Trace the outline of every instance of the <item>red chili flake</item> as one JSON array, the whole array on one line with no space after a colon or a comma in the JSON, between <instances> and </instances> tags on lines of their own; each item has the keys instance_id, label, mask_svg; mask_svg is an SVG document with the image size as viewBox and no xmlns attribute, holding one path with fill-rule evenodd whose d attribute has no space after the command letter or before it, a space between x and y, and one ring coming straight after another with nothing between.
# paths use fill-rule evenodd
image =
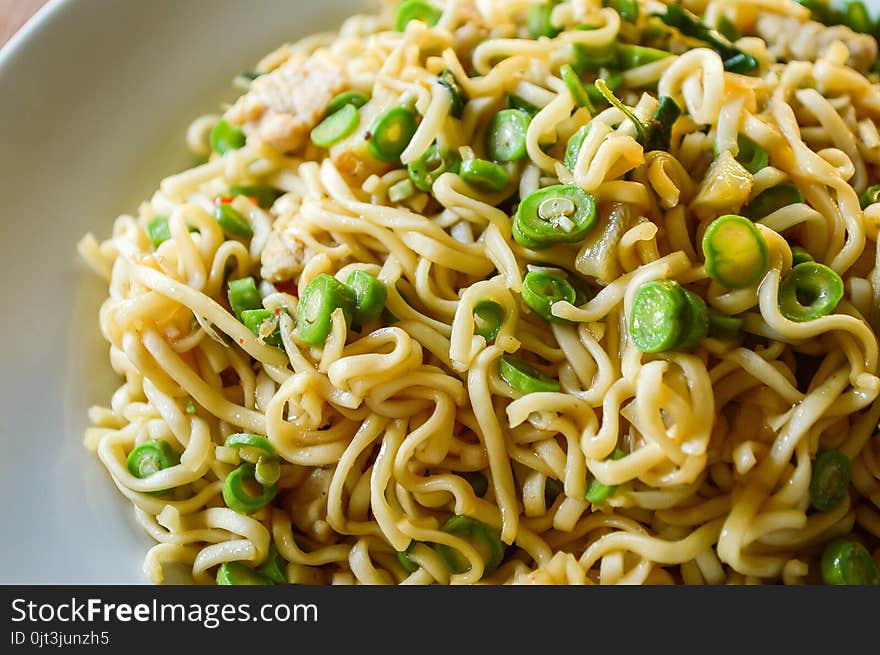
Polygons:
<instances>
[{"instance_id":1,"label":"red chili flake","mask_svg":"<svg viewBox=\"0 0 880 655\"><path fill-rule=\"evenodd\" d=\"M239 338L238 340L240 344L243 344L245 340L243 338Z\"/></svg>"},{"instance_id":2,"label":"red chili flake","mask_svg":"<svg viewBox=\"0 0 880 655\"><path fill-rule=\"evenodd\" d=\"M279 308L275 308L273 312L274 315L277 316L281 313L281 309Z\"/></svg>"},{"instance_id":3,"label":"red chili flake","mask_svg":"<svg viewBox=\"0 0 880 655\"><path fill-rule=\"evenodd\" d=\"M219 205L222 204L229 204L235 199L231 196L223 196L215 199L215 204Z\"/></svg>"},{"instance_id":4,"label":"red chili flake","mask_svg":"<svg viewBox=\"0 0 880 655\"><path fill-rule=\"evenodd\" d=\"M249 197L248 198L251 202L253 204L256 206L260 205L256 197Z\"/></svg>"}]
</instances>

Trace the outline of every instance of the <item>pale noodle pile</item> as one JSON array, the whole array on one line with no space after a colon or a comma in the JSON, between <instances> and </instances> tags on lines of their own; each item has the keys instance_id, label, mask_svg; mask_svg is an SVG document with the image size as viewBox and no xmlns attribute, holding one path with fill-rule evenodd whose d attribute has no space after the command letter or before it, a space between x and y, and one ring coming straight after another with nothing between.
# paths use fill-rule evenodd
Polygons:
<instances>
[{"instance_id":1,"label":"pale noodle pile","mask_svg":"<svg viewBox=\"0 0 880 655\"><path fill-rule=\"evenodd\" d=\"M621 110L578 108L558 69L571 59L572 43L597 47L619 38L637 43L639 26L664 4L643 1L635 27L596 0L563 1L551 11L559 36L531 40L524 26L531 2L524 0L448 0L435 27L413 20L402 33L392 29L396 2L377 15L354 15L336 33L313 36L276 51L259 64L260 73L323 62L339 79L308 82L329 92L360 90L376 103L413 102L421 121L399 164L375 167L344 144L328 152L309 143L308 132L322 116L308 116L309 90L266 75L225 116L248 134L247 145L166 180L136 215L119 217L108 240L83 239L79 250L110 287L99 317L113 368L124 380L107 407L92 407L86 438L156 544L146 556L145 573L161 583L163 564L183 563L199 583L213 582L219 564L234 561L259 567L274 543L291 583L587 583L797 583L818 581L817 562L823 543L856 533L876 551L880 534L880 468L878 342L873 330L880 287L876 265L880 203L860 209L859 196L874 181L880 158L880 86L852 67L847 42L837 40L789 61L786 46L756 37L759 17L777 18L807 29L809 12L790 0L723 0L684 3L712 26L723 16L745 36L736 44L761 62L757 75L726 73L718 53L706 47L679 48L676 55L625 71L617 95L644 119L665 94L683 108L668 150L645 153ZM519 295L528 263L582 272L581 243L528 251L510 236L515 202L542 186L574 183L599 202L599 231L614 211L627 213L618 233L593 251L602 264L583 277L596 294L579 307L560 301L551 311L570 322L551 323L525 308ZM511 93L538 108L527 131L527 158L508 166L518 182L508 195L480 191L451 172L397 204L387 194L435 140L467 158L483 157L483 129ZM634 293L646 281L667 278L688 286L719 312L744 318L744 335L734 340L707 338L695 349L647 355L634 348L628 328ZM698 241L709 221L779 183L794 182L805 198L760 220L772 264L762 280L744 289L726 290L708 279ZM297 299L313 277L324 272L343 280L356 268L375 274L388 288L385 319L367 331L348 330L339 310L324 348L305 345L296 331ZM776 302L779 283L791 267L790 236L843 277L846 295L833 314L800 324L783 317ZM227 434L264 434L281 458L279 490L272 503L250 516L227 508L220 490L240 460L223 444ZM852 461L852 483L845 501L826 513L808 510L812 457L827 447L839 449ZM283 346L270 346L229 312L227 281L251 275L257 278L264 308L276 311ZM739 132L770 153L770 163L736 189L713 190L707 175L716 151L735 150ZM235 184L265 184L286 192L267 211L240 197L232 201L253 229L252 239L227 238L214 219L215 198ZM484 557L472 543L440 529L451 515L466 515L498 530L507 550L501 567L484 577ZM561 391L519 394L499 376L498 359L513 352L559 382ZM146 478L133 477L125 465L129 451L150 439L166 441L181 454L180 463ZM473 307L488 298L505 308L504 324L492 343L475 334ZM460 119L450 116L450 89L436 80L448 68L469 99ZM572 172L562 165L563 146L575 130L593 120ZM170 238L154 251L144 227L158 213L169 217ZM451 574L435 545L451 545L469 560L470 570ZM196 120L187 139L201 151L218 115ZM591 478L618 488L606 501L593 505L584 496ZM460 473L478 471L490 482L482 498ZM544 492L549 480L565 489L555 497ZM411 573L397 557L410 546ZM802 361L814 362L805 380Z\"/></svg>"}]
</instances>

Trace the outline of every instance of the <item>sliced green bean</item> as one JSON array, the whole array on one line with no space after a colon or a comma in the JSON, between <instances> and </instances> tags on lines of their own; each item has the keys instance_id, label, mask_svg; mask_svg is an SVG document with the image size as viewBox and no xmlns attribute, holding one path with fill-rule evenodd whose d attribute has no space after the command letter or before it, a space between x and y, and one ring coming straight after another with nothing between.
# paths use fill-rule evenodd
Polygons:
<instances>
[{"instance_id":1,"label":"sliced green bean","mask_svg":"<svg viewBox=\"0 0 880 655\"><path fill-rule=\"evenodd\" d=\"M544 37L555 38L561 30L552 25L551 20L552 11L554 7L558 2L548 2L536 2L530 6L527 18L527 27L530 37L535 40Z\"/></svg>"},{"instance_id":2,"label":"sliced green bean","mask_svg":"<svg viewBox=\"0 0 880 655\"><path fill-rule=\"evenodd\" d=\"M706 272L713 280L725 288L734 289L748 287L762 278L769 267L769 250L765 240L754 223L744 217L736 215L725 215L714 220L706 230L702 240L702 249L705 259Z\"/></svg>"},{"instance_id":3,"label":"sliced green bean","mask_svg":"<svg viewBox=\"0 0 880 655\"><path fill-rule=\"evenodd\" d=\"M576 184L549 186L533 192L520 203L514 219L514 238L522 245L528 247L547 247L556 243L575 243L583 240L597 220L597 204L594 197L584 191ZM517 235L526 237L527 243L521 242Z\"/></svg>"},{"instance_id":4,"label":"sliced green bean","mask_svg":"<svg viewBox=\"0 0 880 655\"><path fill-rule=\"evenodd\" d=\"M851 477L851 467L849 458L838 450L831 449L820 452L813 463L810 487L810 504L815 510L823 512L838 506L847 495Z\"/></svg>"},{"instance_id":5,"label":"sliced green bean","mask_svg":"<svg viewBox=\"0 0 880 655\"><path fill-rule=\"evenodd\" d=\"M413 184L420 190L428 192L432 190L434 182L442 175L447 172L458 173L461 166L461 158L456 151L448 150L440 151L439 147L434 142L422 156L408 165L408 174Z\"/></svg>"},{"instance_id":6,"label":"sliced green bean","mask_svg":"<svg viewBox=\"0 0 880 655\"><path fill-rule=\"evenodd\" d=\"M468 101L467 95L461 86L460 86L451 70L447 69L440 73L438 77L438 83L442 85L448 89L451 95L451 100L450 115L456 118L461 118L463 114L464 108Z\"/></svg>"},{"instance_id":7,"label":"sliced green bean","mask_svg":"<svg viewBox=\"0 0 880 655\"><path fill-rule=\"evenodd\" d=\"M274 583L267 578L250 568L238 562L225 562L218 567L216 578L216 585L255 586L269 586Z\"/></svg>"},{"instance_id":8,"label":"sliced green bean","mask_svg":"<svg viewBox=\"0 0 880 655\"><path fill-rule=\"evenodd\" d=\"M529 271L524 278L521 291L523 302L544 319L556 323L568 323L565 319L558 318L552 314L551 310L554 303L564 301L574 304L577 295L571 284L566 280L564 271L560 271L556 274L542 271Z\"/></svg>"},{"instance_id":9,"label":"sliced green bean","mask_svg":"<svg viewBox=\"0 0 880 655\"><path fill-rule=\"evenodd\" d=\"M720 313L714 310L709 310L708 321L709 319L709 335L715 338L726 340L731 340L737 338L741 333L744 322L743 318L728 316Z\"/></svg>"},{"instance_id":10,"label":"sliced green bean","mask_svg":"<svg viewBox=\"0 0 880 655\"><path fill-rule=\"evenodd\" d=\"M228 286L228 299L232 310L235 315L240 318L241 313L246 310L262 309L262 300L253 277L247 277L236 280L229 281Z\"/></svg>"},{"instance_id":11,"label":"sliced green bean","mask_svg":"<svg viewBox=\"0 0 880 655\"><path fill-rule=\"evenodd\" d=\"M823 582L827 585L852 585L863 586L880 584L880 570L867 549L860 542L844 539L837 539L827 544L823 551L820 564Z\"/></svg>"},{"instance_id":12,"label":"sliced green bean","mask_svg":"<svg viewBox=\"0 0 880 655\"><path fill-rule=\"evenodd\" d=\"M384 308L387 297L387 289L385 284L369 273L362 270L356 270L350 274L346 280L345 285L354 292L356 298L353 316L353 323L362 326L377 320Z\"/></svg>"},{"instance_id":13,"label":"sliced green bean","mask_svg":"<svg viewBox=\"0 0 880 655\"><path fill-rule=\"evenodd\" d=\"M346 104L334 113L329 115L313 128L310 134L310 138L313 144L322 148L327 148L354 132L360 121L360 115L357 108L351 104Z\"/></svg>"},{"instance_id":14,"label":"sliced green bean","mask_svg":"<svg viewBox=\"0 0 880 655\"><path fill-rule=\"evenodd\" d=\"M475 334L483 337L487 343L495 339L503 323L505 316L504 308L499 303L489 300L483 300L478 302L474 305L473 312L475 330Z\"/></svg>"},{"instance_id":15,"label":"sliced green bean","mask_svg":"<svg viewBox=\"0 0 880 655\"><path fill-rule=\"evenodd\" d=\"M815 261L814 257L805 249L799 246L795 246L791 248L792 260L792 266L796 266L799 264L806 262Z\"/></svg>"},{"instance_id":16,"label":"sliced green bean","mask_svg":"<svg viewBox=\"0 0 880 655\"><path fill-rule=\"evenodd\" d=\"M456 515L447 520L442 529L445 532L461 537L470 543L482 557L484 565L484 576L489 575L497 569L504 557L504 545L497 530L475 519L466 516ZM443 544L437 544L436 549L450 570L454 573L464 573L470 569L470 563L457 549Z\"/></svg>"},{"instance_id":17,"label":"sliced green bean","mask_svg":"<svg viewBox=\"0 0 880 655\"><path fill-rule=\"evenodd\" d=\"M146 233L154 250L159 248L158 247L163 243L171 238L168 216L157 215L150 219L145 228Z\"/></svg>"},{"instance_id":18,"label":"sliced green bean","mask_svg":"<svg viewBox=\"0 0 880 655\"><path fill-rule=\"evenodd\" d=\"M370 100L367 96L360 92L356 91L345 91L335 96L328 104L325 115L326 116L334 114L344 107L350 105L358 109L366 104Z\"/></svg>"},{"instance_id":19,"label":"sliced green bean","mask_svg":"<svg viewBox=\"0 0 880 655\"><path fill-rule=\"evenodd\" d=\"M299 334L303 341L313 346L323 346L330 332L332 325L332 312L338 308L342 309L347 325L351 326L357 303L356 292L331 276L323 272L311 280L304 290L298 308Z\"/></svg>"},{"instance_id":20,"label":"sliced green bean","mask_svg":"<svg viewBox=\"0 0 880 655\"><path fill-rule=\"evenodd\" d=\"M684 350L689 350L697 347L708 334L709 326L708 308L704 300L698 295L688 290L683 289L686 301L686 311L683 319L684 324L677 348Z\"/></svg>"},{"instance_id":21,"label":"sliced green bean","mask_svg":"<svg viewBox=\"0 0 880 655\"><path fill-rule=\"evenodd\" d=\"M231 150L237 150L244 146L246 142L246 136L242 130L229 124L226 120L220 120L212 129L209 136L209 142L212 150L222 155Z\"/></svg>"},{"instance_id":22,"label":"sliced green bean","mask_svg":"<svg viewBox=\"0 0 880 655\"><path fill-rule=\"evenodd\" d=\"M277 317L277 314L267 309L254 309L252 310L245 310L240 313L240 320L250 331L260 338L266 344L278 347L283 346L283 342L280 332L280 328L276 327L269 335L261 336L261 327L265 322Z\"/></svg>"},{"instance_id":23,"label":"sliced green bean","mask_svg":"<svg viewBox=\"0 0 880 655\"><path fill-rule=\"evenodd\" d=\"M269 552L265 561L258 569L258 573L273 583L278 584L285 584L287 579L284 571L287 563L280 555L274 543L269 546Z\"/></svg>"},{"instance_id":24,"label":"sliced green bean","mask_svg":"<svg viewBox=\"0 0 880 655\"><path fill-rule=\"evenodd\" d=\"M395 20L395 29L399 32L405 31L407 24L412 20L417 20L425 22L428 26L432 26L436 25L442 15L441 11L423 0L405 0L398 7Z\"/></svg>"},{"instance_id":25,"label":"sliced green bean","mask_svg":"<svg viewBox=\"0 0 880 655\"><path fill-rule=\"evenodd\" d=\"M180 456L166 440L149 440L136 447L128 456L126 460L126 466L130 474L139 479L147 478L157 472L171 467L180 463ZM162 496L173 489L164 489L146 493L155 496Z\"/></svg>"},{"instance_id":26,"label":"sliced green bean","mask_svg":"<svg viewBox=\"0 0 880 655\"><path fill-rule=\"evenodd\" d=\"M510 182L510 174L500 165L481 159L471 159L461 163L459 176L467 183L479 189L492 192L500 192L505 190Z\"/></svg>"},{"instance_id":27,"label":"sliced green bean","mask_svg":"<svg viewBox=\"0 0 880 655\"><path fill-rule=\"evenodd\" d=\"M811 321L834 312L844 294L844 286L841 278L833 269L816 262L804 262L794 267L782 281L779 286L778 299L780 311L788 319L797 322Z\"/></svg>"},{"instance_id":28,"label":"sliced green bean","mask_svg":"<svg viewBox=\"0 0 880 655\"><path fill-rule=\"evenodd\" d=\"M506 109L497 113L491 120L487 128L487 137L486 148L489 155L492 159L503 162L516 161L525 157L527 153L526 135L531 119L528 114L514 109Z\"/></svg>"},{"instance_id":29,"label":"sliced green bean","mask_svg":"<svg viewBox=\"0 0 880 655\"><path fill-rule=\"evenodd\" d=\"M794 204L803 202L803 196L799 189L792 184L784 184L766 189L756 196L743 210L743 215L752 220L757 221L784 207Z\"/></svg>"},{"instance_id":30,"label":"sliced green bean","mask_svg":"<svg viewBox=\"0 0 880 655\"><path fill-rule=\"evenodd\" d=\"M862 209L866 209L869 205L880 202L880 184L876 185L872 185L865 190L860 197L860 205Z\"/></svg>"},{"instance_id":31,"label":"sliced green bean","mask_svg":"<svg viewBox=\"0 0 880 655\"><path fill-rule=\"evenodd\" d=\"M227 234L236 237L245 238L249 238L253 236L253 231L250 225L246 221L242 214L228 203L221 203L214 208L214 215L215 219L223 231Z\"/></svg>"},{"instance_id":32,"label":"sliced green bean","mask_svg":"<svg viewBox=\"0 0 880 655\"><path fill-rule=\"evenodd\" d=\"M683 289L677 282L670 280L655 280L644 284L637 290L632 306L630 322L630 331L633 342L641 352L654 353L671 350L677 346L684 330L688 309L688 302Z\"/></svg>"},{"instance_id":33,"label":"sliced green bean","mask_svg":"<svg viewBox=\"0 0 880 655\"><path fill-rule=\"evenodd\" d=\"M614 493L619 485L606 485L600 482L591 475L590 480L586 494L586 500L593 504L600 504L608 500ZM627 454L623 451L616 448L610 456L610 459L617 460L622 458Z\"/></svg>"},{"instance_id":34,"label":"sliced green bean","mask_svg":"<svg viewBox=\"0 0 880 655\"><path fill-rule=\"evenodd\" d=\"M568 88L577 106L582 107L586 107L591 113L595 113L595 108L583 84L571 65L566 64L561 67L560 72L562 79Z\"/></svg>"},{"instance_id":35,"label":"sliced green bean","mask_svg":"<svg viewBox=\"0 0 880 655\"><path fill-rule=\"evenodd\" d=\"M398 106L390 109L379 117L371 131L368 143L368 151L376 159L386 162L397 162L411 140L417 129L416 113L408 107Z\"/></svg>"},{"instance_id":36,"label":"sliced green bean","mask_svg":"<svg viewBox=\"0 0 880 655\"><path fill-rule=\"evenodd\" d=\"M263 486L256 479L255 465L246 462L227 475L222 488L222 494L227 507L242 514L252 514L260 510L273 500L278 490L277 485ZM259 493L251 493L250 487L257 486L261 489Z\"/></svg>"},{"instance_id":37,"label":"sliced green bean","mask_svg":"<svg viewBox=\"0 0 880 655\"><path fill-rule=\"evenodd\" d=\"M737 139L738 149L738 153L736 159L747 170L753 174L766 167L769 163L769 157L767 152L747 136L739 134Z\"/></svg>"},{"instance_id":38,"label":"sliced green bean","mask_svg":"<svg viewBox=\"0 0 880 655\"><path fill-rule=\"evenodd\" d=\"M499 361L499 371L501 378L514 389L522 394L526 394L538 392L558 392L561 388L557 381L541 372L526 362L509 354L504 354Z\"/></svg>"}]
</instances>

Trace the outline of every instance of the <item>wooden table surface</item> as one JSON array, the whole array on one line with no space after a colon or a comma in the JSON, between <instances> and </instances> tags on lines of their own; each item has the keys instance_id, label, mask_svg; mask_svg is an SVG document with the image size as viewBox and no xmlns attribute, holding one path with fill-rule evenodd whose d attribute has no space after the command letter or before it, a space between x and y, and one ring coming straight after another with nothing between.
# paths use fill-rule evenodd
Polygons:
<instances>
[{"instance_id":1,"label":"wooden table surface","mask_svg":"<svg viewBox=\"0 0 880 655\"><path fill-rule=\"evenodd\" d=\"M5 44L12 35L48 0L0 0L0 47Z\"/></svg>"}]
</instances>

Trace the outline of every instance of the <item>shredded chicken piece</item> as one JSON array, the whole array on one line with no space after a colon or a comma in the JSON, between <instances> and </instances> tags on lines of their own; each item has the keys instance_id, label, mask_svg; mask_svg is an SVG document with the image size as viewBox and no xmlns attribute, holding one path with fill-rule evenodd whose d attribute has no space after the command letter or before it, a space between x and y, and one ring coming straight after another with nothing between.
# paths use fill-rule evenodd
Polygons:
<instances>
[{"instance_id":1,"label":"shredded chicken piece","mask_svg":"<svg viewBox=\"0 0 880 655\"><path fill-rule=\"evenodd\" d=\"M269 235L261 256L261 277L274 283L290 280L297 276L304 270L305 262L311 257L311 253L301 241L287 231L275 229Z\"/></svg>"},{"instance_id":2,"label":"shredded chicken piece","mask_svg":"<svg viewBox=\"0 0 880 655\"><path fill-rule=\"evenodd\" d=\"M272 72L261 76L254 80L249 90L226 113L226 119L235 124L249 126L258 137L280 152L295 151L305 143L311 130L322 118L331 99L348 85L344 62L330 52L322 51L307 58L299 57L290 58Z\"/></svg>"},{"instance_id":3,"label":"shredded chicken piece","mask_svg":"<svg viewBox=\"0 0 880 655\"><path fill-rule=\"evenodd\" d=\"M862 72L868 71L877 56L877 43L871 35L860 34L843 25L827 26L814 21L805 21L772 13L761 12L757 19L756 30L759 36L767 42L769 51L778 59L787 60L791 59L800 60L815 61L836 41L842 42L847 48L850 55L847 63L853 68Z\"/></svg>"}]
</instances>

